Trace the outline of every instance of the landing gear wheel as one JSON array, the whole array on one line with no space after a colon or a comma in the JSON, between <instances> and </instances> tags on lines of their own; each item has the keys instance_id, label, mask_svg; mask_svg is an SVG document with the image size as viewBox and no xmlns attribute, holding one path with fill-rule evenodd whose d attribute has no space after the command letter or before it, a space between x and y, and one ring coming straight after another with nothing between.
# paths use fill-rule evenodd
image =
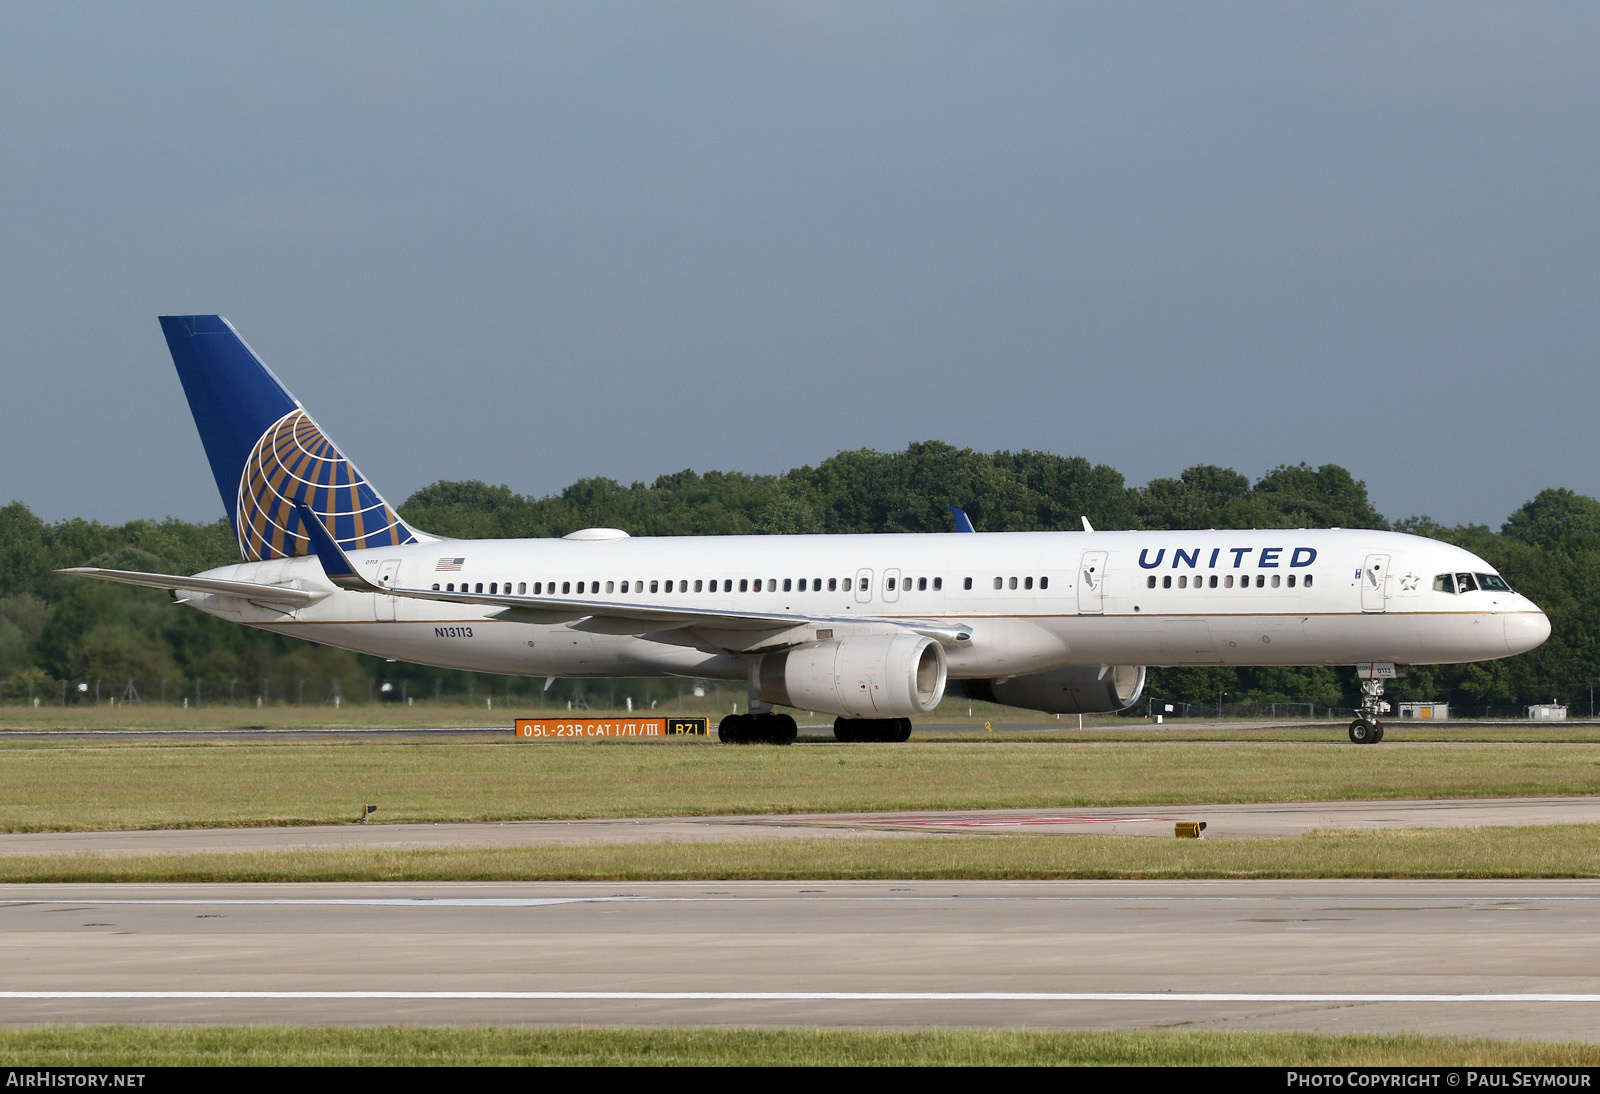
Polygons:
<instances>
[{"instance_id":1,"label":"landing gear wheel","mask_svg":"<svg viewBox=\"0 0 1600 1094\"><path fill-rule=\"evenodd\" d=\"M1381 741L1383 733L1381 725L1358 717L1350 724L1348 732L1350 741L1355 744L1373 744Z\"/></svg>"},{"instance_id":2,"label":"landing gear wheel","mask_svg":"<svg viewBox=\"0 0 1600 1094\"><path fill-rule=\"evenodd\" d=\"M839 717L834 722L834 739L843 742L903 742L909 739L912 731L912 724L910 718L890 719L854 719Z\"/></svg>"},{"instance_id":3,"label":"landing gear wheel","mask_svg":"<svg viewBox=\"0 0 1600 1094\"><path fill-rule=\"evenodd\" d=\"M787 745L792 743L797 739L798 731L797 723L793 717L785 714L771 714L762 719L768 723L768 731L764 739L773 744L780 745Z\"/></svg>"},{"instance_id":4,"label":"landing gear wheel","mask_svg":"<svg viewBox=\"0 0 1600 1094\"><path fill-rule=\"evenodd\" d=\"M718 727L719 740L725 743L768 743L784 745L792 743L797 737L797 724L791 716L774 713L765 713L756 715L729 715L720 721Z\"/></svg>"}]
</instances>

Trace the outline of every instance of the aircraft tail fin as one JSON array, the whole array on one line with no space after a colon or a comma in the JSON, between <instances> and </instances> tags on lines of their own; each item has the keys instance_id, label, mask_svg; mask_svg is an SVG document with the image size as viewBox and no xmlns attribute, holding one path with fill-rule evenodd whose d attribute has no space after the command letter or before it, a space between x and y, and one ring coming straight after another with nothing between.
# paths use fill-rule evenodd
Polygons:
<instances>
[{"instance_id":1,"label":"aircraft tail fin","mask_svg":"<svg viewBox=\"0 0 1600 1094\"><path fill-rule=\"evenodd\" d=\"M216 315L160 316L162 327L244 559L251 562L316 553L302 521L302 511L317 517L342 549L357 550L415 542L420 537L404 523L243 340L226 319Z\"/></svg>"}]
</instances>

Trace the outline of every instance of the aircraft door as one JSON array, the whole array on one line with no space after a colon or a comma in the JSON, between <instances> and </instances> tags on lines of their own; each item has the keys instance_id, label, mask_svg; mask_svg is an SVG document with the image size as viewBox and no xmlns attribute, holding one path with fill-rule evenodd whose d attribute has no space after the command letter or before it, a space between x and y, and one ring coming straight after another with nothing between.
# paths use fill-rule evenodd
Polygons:
<instances>
[{"instance_id":1,"label":"aircraft door","mask_svg":"<svg viewBox=\"0 0 1600 1094\"><path fill-rule=\"evenodd\" d=\"M397 597L378 594L375 597L375 620L380 621L394 621L396 616ZM383 561L380 565L376 583L386 588L393 588L397 582L401 560L393 559Z\"/></svg>"},{"instance_id":2,"label":"aircraft door","mask_svg":"<svg viewBox=\"0 0 1600 1094\"><path fill-rule=\"evenodd\" d=\"M856 575L855 592L856 602L863 603L871 602L871 588L873 573L872 569L860 569Z\"/></svg>"},{"instance_id":3,"label":"aircraft door","mask_svg":"<svg viewBox=\"0 0 1600 1094\"><path fill-rule=\"evenodd\" d=\"M1104 551L1090 551L1083 554L1080 565L1077 586L1078 614L1102 614L1104 609L1104 579L1108 553Z\"/></svg>"},{"instance_id":4,"label":"aircraft door","mask_svg":"<svg viewBox=\"0 0 1600 1094\"><path fill-rule=\"evenodd\" d=\"M1385 599L1385 592L1390 556L1386 554L1367 555L1360 577L1362 611L1371 613L1384 612L1386 608Z\"/></svg>"}]
</instances>

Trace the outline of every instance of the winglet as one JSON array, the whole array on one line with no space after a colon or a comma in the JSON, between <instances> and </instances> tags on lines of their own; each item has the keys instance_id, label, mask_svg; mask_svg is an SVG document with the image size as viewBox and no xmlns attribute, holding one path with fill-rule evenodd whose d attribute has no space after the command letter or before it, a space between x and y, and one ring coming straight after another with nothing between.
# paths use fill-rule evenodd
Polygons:
<instances>
[{"instance_id":1,"label":"winglet","mask_svg":"<svg viewBox=\"0 0 1600 1094\"><path fill-rule=\"evenodd\" d=\"M1084 532L1092 532L1095 530L1091 525L1086 515L1081 517Z\"/></svg>"},{"instance_id":2,"label":"winglet","mask_svg":"<svg viewBox=\"0 0 1600 1094\"><path fill-rule=\"evenodd\" d=\"M963 509L953 506L947 506L953 514L956 532L972 533L976 531L969 517Z\"/></svg>"},{"instance_id":3,"label":"winglet","mask_svg":"<svg viewBox=\"0 0 1600 1094\"><path fill-rule=\"evenodd\" d=\"M339 587L349 590L367 592L373 591L375 587L360 576L353 565L323 524L303 503L294 506L302 527L309 540L312 548L329 580Z\"/></svg>"}]
</instances>

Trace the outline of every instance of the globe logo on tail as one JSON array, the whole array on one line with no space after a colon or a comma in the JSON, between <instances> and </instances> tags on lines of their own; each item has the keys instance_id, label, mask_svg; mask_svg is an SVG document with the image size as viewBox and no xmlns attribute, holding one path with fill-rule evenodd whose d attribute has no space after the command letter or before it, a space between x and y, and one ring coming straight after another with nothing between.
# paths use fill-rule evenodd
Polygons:
<instances>
[{"instance_id":1,"label":"globe logo on tail","mask_svg":"<svg viewBox=\"0 0 1600 1094\"><path fill-rule=\"evenodd\" d=\"M273 424L258 440L242 471L236 513L236 532L244 559L254 562L313 554L294 507L302 504L322 522L343 550L358 550L416 542L415 536L304 411L296 408Z\"/></svg>"}]
</instances>

